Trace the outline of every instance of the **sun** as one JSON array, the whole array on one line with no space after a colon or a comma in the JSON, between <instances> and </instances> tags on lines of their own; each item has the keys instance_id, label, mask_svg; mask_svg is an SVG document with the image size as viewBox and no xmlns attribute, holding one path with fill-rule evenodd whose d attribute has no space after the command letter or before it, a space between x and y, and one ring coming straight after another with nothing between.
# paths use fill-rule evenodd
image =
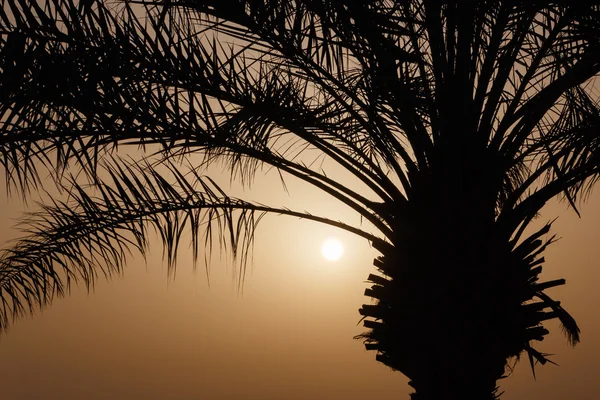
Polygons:
<instances>
[{"instance_id":1,"label":"sun","mask_svg":"<svg viewBox=\"0 0 600 400\"><path fill-rule=\"evenodd\" d=\"M330 261L335 261L341 258L344 250L342 243L336 238L331 237L325 240L321 248L323 257Z\"/></svg>"}]
</instances>

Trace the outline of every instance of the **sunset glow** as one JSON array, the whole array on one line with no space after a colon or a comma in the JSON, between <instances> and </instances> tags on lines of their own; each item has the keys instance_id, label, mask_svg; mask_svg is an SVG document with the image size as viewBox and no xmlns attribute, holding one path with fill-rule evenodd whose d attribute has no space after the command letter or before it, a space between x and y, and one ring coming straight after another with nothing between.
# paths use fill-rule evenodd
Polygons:
<instances>
[{"instance_id":1,"label":"sunset glow","mask_svg":"<svg viewBox=\"0 0 600 400\"><path fill-rule=\"evenodd\" d=\"M325 259L331 261L335 261L341 258L343 254L344 249L342 243L338 239L334 238L329 238L322 244L322 253Z\"/></svg>"}]
</instances>

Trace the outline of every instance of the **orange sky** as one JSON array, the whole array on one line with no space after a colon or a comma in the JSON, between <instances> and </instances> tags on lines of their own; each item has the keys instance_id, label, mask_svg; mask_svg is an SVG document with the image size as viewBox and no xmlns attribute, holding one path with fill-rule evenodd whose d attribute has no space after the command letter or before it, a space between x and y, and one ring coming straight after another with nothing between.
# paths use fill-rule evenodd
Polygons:
<instances>
[{"instance_id":1,"label":"orange sky","mask_svg":"<svg viewBox=\"0 0 600 400\"><path fill-rule=\"evenodd\" d=\"M22 319L0 338L0 386L3 400L52 399L70 400L81 399L290 399L366 400L408 399L407 378L374 361L375 353L365 351L363 345L351 337L362 332L357 309L368 300L363 294L376 252L363 240L333 229L285 217L269 217L259 224L253 269L248 272L243 296L238 295L225 260L213 259L209 289L202 264L194 274L189 254L181 254L175 282L168 282L159 246L153 246L146 267L139 254L131 258L124 277L108 282L101 281L89 297L81 288L32 319ZM537 382L533 380L526 356L510 378L501 382L505 400L597 399L600 391L600 313L599 269L600 251L600 191L582 209L583 219L579 219L561 203L548 206L539 223L560 215L553 231L563 238L547 250L543 279L567 278L567 285L550 291L574 315L582 329L582 343L571 350L556 324L549 323L552 333L538 349L558 355L552 358L560 367L550 365L537 369ZM330 214L338 206L311 192L292 188L291 195L301 207ZM334 233L343 241L347 252L337 263L326 262L320 254L321 241ZM19 208L16 200L7 203L2 194L1 226L11 226ZM262 191L276 203L287 195ZM2 243L16 235L8 229L0 232Z\"/></svg>"}]
</instances>

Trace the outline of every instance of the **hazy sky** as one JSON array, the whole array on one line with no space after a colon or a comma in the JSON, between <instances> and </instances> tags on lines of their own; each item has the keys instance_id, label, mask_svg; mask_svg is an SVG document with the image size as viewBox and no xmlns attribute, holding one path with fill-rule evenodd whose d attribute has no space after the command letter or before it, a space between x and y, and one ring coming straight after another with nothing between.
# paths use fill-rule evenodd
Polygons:
<instances>
[{"instance_id":1,"label":"hazy sky","mask_svg":"<svg viewBox=\"0 0 600 400\"><path fill-rule=\"evenodd\" d=\"M90 296L81 288L31 319L21 319L0 340L0 384L2 400L47 399L233 399L316 399L365 400L408 399L407 378L375 361L375 355L352 337L364 331L357 310L368 299L363 296L367 275L374 270L371 259L378 254L364 240L333 229L285 217L269 217L259 224L253 269L248 272L243 295L239 295L232 278L233 269L217 256L212 263L210 289L202 265L193 273L189 254L181 253L176 280L169 283L159 244L153 246L146 266L138 254L131 258L123 278L100 282ZM568 285L548 291L574 315L582 329L582 344L570 349L556 323L549 323L552 334L537 348L557 355L551 359L561 366L546 365L537 369L537 381L533 380L526 356L512 376L501 382L505 400L597 399L600 388L600 313L599 266L600 254L600 190L582 209L582 220L562 204L551 204L539 222L560 216L553 229L562 239L547 249L543 278L547 280L564 277ZM300 206L327 214L339 207L309 191L292 188L291 195ZM332 263L323 259L319 249L323 240L335 233L347 248L342 260ZM17 201L8 202L2 197L1 227L11 226L20 206ZM262 191L276 204L285 193ZM1 242L13 238L16 232L6 229L0 233Z\"/></svg>"}]
</instances>

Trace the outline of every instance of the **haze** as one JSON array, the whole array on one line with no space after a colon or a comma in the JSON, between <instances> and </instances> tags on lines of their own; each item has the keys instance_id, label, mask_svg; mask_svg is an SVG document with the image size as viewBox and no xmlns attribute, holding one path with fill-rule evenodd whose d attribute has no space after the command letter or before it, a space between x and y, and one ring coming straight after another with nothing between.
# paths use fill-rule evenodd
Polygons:
<instances>
[{"instance_id":1,"label":"haze","mask_svg":"<svg viewBox=\"0 0 600 400\"><path fill-rule=\"evenodd\" d=\"M370 300L363 296L366 278L374 269L371 261L378 253L365 241L343 232L286 217L270 217L260 223L255 246L254 268L247 271L243 294L238 294L231 265L216 254L211 265L209 287L202 262L193 273L190 254L181 253L175 280L169 281L158 241L154 244L146 266L138 253L131 257L123 278L108 282L101 280L89 297L82 287L31 319L20 319L0 340L0 384L3 400L48 399L74 400L79 399L286 399L293 400L316 399L365 400L408 399L407 378L379 363L353 336L362 332L357 309ZM583 208L581 220L562 203L550 204L538 224L560 215L552 231L563 238L547 249L543 279L566 278L567 284L551 291L577 320L582 330L582 343L570 349L555 322L548 325L552 333L539 347L541 351L558 354L551 359L560 365L537 366L537 382L533 379L526 354L511 377L500 382L506 400L598 399L600 383L596 376L599 369L600 350L599 281L600 193L594 194ZM313 192L291 188L291 198L312 210L331 213L337 205ZM334 264L322 258L320 247L325 238L335 235L345 244L344 258ZM9 202L3 197L2 227L12 226L21 208L16 198ZM5 228L0 235L3 242L16 236L15 232ZM288 198L278 190L267 195Z\"/></svg>"}]
</instances>

